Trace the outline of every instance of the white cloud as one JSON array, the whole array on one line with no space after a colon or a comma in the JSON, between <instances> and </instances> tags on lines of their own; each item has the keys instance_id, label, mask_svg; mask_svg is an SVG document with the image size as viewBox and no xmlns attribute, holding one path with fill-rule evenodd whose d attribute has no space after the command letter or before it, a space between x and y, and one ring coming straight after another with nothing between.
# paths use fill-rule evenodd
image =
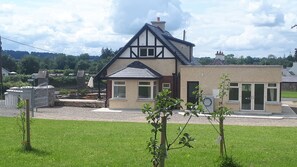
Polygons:
<instances>
[{"instance_id":1,"label":"white cloud","mask_svg":"<svg viewBox=\"0 0 297 167\"><path fill-rule=\"evenodd\" d=\"M250 20L254 25L259 26L279 26L283 24L284 22L284 15L277 5L274 5L269 3L265 1L250 1L246 2L248 7L247 8L248 16Z\"/></svg>"},{"instance_id":2,"label":"white cloud","mask_svg":"<svg viewBox=\"0 0 297 167\"><path fill-rule=\"evenodd\" d=\"M126 1L128 0L116 0L114 8L111 19L113 20L113 30L118 33L131 34L135 34L140 28L145 23L149 23L153 20L156 20L157 16L162 18L160 19L166 21L166 30L172 31L177 29L185 25L187 20L190 18L190 13L185 12L181 9L179 0L152 0L146 1L132 0Z\"/></svg>"},{"instance_id":3,"label":"white cloud","mask_svg":"<svg viewBox=\"0 0 297 167\"><path fill-rule=\"evenodd\" d=\"M287 0L243 0L239 1L235 0L222 1L214 0L204 1L182 0L155 0L147 1L131 0L127 1L123 0L107 0L103 1L85 0L62 0L40 1L33 0L19 1L4 0L0 5L0 18L1 22L0 27L1 36L56 52L60 52L77 55L85 52L95 55L100 54L101 48L106 47L117 49L125 44L145 23L149 23L159 15L166 23L166 29L170 31L175 37L182 38L182 29L187 31L187 40L196 44L194 52L195 56L214 56L215 52L219 50L237 55L264 56L271 54L279 56L293 52L297 45L297 29L289 29L292 25L297 24L297 15L296 11L297 1ZM31 48L3 40L3 49L25 50L30 51L38 51Z\"/></svg>"}]
</instances>

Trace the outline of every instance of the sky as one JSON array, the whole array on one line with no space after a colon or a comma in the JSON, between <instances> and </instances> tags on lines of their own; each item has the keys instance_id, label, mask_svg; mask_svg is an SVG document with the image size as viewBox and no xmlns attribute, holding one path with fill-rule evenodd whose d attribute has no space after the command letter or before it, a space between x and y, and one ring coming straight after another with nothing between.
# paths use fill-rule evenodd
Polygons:
<instances>
[{"instance_id":1,"label":"sky","mask_svg":"<svg viewBox=\"0 0 297 167\"><path fill-rule=\"evenodd\" d=\"M217 51L222 51L226 54L233 54L237 57L243 56L262 57L266 57L271 54L278 57L287 56L294 53L297 46L297 27L290 29L293 25L297 24L297 0L291 0L179 0L64 0L48 0L44 1L36 0L0 0L0 36L2 36L2 46L3 50L9 50L36 51L43 52L46 50L55 53L62 53L70 55L79 55L83 53L87 53L91 55L100 55L102 48L110 48L116 50L125 45L145 24L155 20L159 16L162 21L166 21L166 30L176 37L182 39L183 30L186 30L186 40L195 44L194 51L194 57L214 57ZM40 48L45 50L40 50L23 45L7 40L8 39L16 41Z\"/></svg>"}]
</instances>

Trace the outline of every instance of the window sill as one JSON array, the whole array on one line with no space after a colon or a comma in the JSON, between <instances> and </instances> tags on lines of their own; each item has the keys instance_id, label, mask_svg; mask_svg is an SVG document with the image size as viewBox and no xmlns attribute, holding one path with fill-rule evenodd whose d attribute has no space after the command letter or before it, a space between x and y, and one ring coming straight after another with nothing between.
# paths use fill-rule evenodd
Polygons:
<instances>
[{"instance_id":1,"label":"window sill","mask_svg":"<svg viewBox=\"0 0 297 167\"><path fill-rule=\"evenodd\" d=\"M115 101L127 101L127 99L125 98L111 98L108 100Z\"/></svg>"},{"instance_id":2,"label":"window sill","mask_svg":"<svg viewBox=\"0 0 297 167\"><path fill-rule=\"evenodd\" d=\"M234 100L230 100L225 103L230 104L239 104L241 102L239 101L234 101L236 100L232 101Z\"/></svg>"},{"instance_id":3,"label":"window sill","mask_svg":"<svg viewBox=\"0 0 297 167\"><path fill-rule=\"evenodd\" d=\"M268 101L266 102L265 103L265 104L272 105L280 105L282 103L275 101Z\"/></svg>"},{"instance_id":4,"label":"window sill","mask_svg":"<svg viewBox=\"0 0 297 167\"><path fill-rule=\"evenodd\" d=\"M137 101L144 102L154 102L156 100L152 99L148 99L142 98L138 98Z\"/></svg>"}]
</instances>

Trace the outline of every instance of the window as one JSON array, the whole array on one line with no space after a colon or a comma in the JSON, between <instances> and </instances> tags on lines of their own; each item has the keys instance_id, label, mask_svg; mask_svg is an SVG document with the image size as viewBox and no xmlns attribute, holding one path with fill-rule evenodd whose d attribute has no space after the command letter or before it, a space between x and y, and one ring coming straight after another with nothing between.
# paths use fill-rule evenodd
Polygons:
<instances>
[{"instance_id":1,"label":"window","mask_svg":"<svg viewBox=\"0 0 297 167\"><path fill-rule=\"evenodd\" d=\"M268 83L267 92L267 101L274 102L278 101L277 100L277 84L275 83Z\"/></svg>"},{"instance_id":2,"label":"window","mask_svg":"<svg viewBox=\"0 0 297 167\"><path fill-rule=\"evenodd\" d=\"M143 57L148 57L146 56L150 57L153 57L155 55L154 50L155 52L154 48L140 48L140 56Z\"/></svg>"},{"instance_id":3,"label":"window","mask_svg":"<svg viewBox=\"0 0 297 167\"><path fill-rule=\"evenodd\" d=\"M139 82L138 89L138 97L141 98L151 98L151 83L149 82Z\"/></svg>"},{"instance_id":4,"label":"window","mask_svg":"<svg viewBox=\"0 0 297 167\"><path fill-rule=\"evenodd\" d=\"M113 98L126 98L126 88L125 81L114 81L113 84Z\"/></svg>"},{"instance_id":5,"label":"window","mask_svg":"<svg viewBox=\"0 0 297 167\"><path fill-rule=\"evenodd\" d=\"M229 96L229 100L231 100L238 101L239 99L239 90L238 83L230 83Z\"/></svg>"},{"instance_id":6,"label":"window","mask_svg":"<svg viewBox=\"0 0 297 167\"><path fill-rule=\"evenodd\" d=\"M170 89L170 83L163 83L162 86L163 91L165 89Z\"/></svg>"},{"instance_id":7,"label":"window","mask_svg":"<svg viewBox=\"0 0 297 167\"><path fill-rule=\"evenodd\" d=\"M157 81L154 81L153 92L153 97L155 98L157 94L158 90Z\"/></svg>"},{"instance_id":8,"label":"window","mask_svg":"<svg viewBox=\"0 0 297 167\"><path fill-rule=\"evenodd\" d=\"M138 85L138 98L141 99L152 99L157 95L158 89L158 82L156 81L140 81Z\"/></svg>"},{"instance_id":9,"label":"window","mask_svg":"<svg viewBox=\"0 0 297 167\"><path fill-rule=\"evenodd\" d=\"M148 56L154 56L154 49L150 48L148 50Z\"/></svg>"}]
</instances>

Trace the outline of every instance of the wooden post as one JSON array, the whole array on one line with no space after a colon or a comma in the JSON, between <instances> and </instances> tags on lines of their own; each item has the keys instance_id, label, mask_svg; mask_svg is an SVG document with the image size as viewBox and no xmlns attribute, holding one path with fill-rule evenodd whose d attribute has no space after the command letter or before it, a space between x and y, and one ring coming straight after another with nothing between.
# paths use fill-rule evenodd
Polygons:
<instances>
[{"instance_id":1,"label":"wooden post","mask_svg":"<svg viewBox=\"0 0 297 167\"><path fill-rule=\"evenodd\" d=\"M161 118L161 139L160 150L161 148L160 152L161 150L160 161L160 167L164 167L165 165L165 159L167 155L166 140L166 132L167 118L168 117L164 116L162 117Z\"/></svg>"},{"instance_id":2,"label":"wooden post","mask_svg":"<svg viewBox=\"0 0 297 167\"><path fill-rule=\"evenodd\" d=\"M31 150L32 148L31 149L30 138L30 112L29 112L30 110L29 99L26 99L26 136L27 140L25 144L25 150Z\"/></svg>"}]
</instances>

